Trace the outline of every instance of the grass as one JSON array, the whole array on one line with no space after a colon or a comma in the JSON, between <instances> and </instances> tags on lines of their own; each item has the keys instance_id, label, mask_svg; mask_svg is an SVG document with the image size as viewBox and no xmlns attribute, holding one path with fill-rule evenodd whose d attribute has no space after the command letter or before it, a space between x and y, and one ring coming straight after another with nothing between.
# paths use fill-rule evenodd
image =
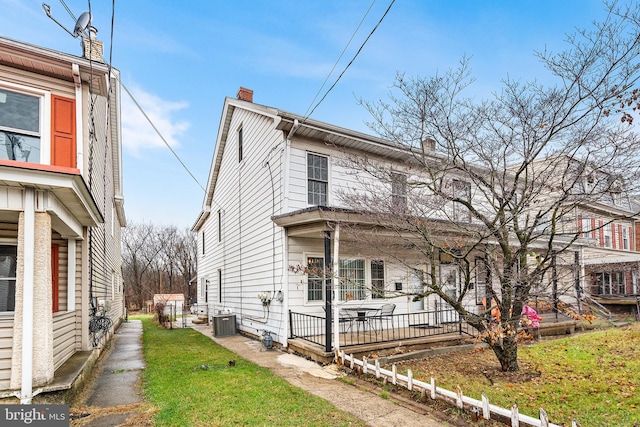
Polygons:
<instances>
[{"instance_id":1,"label":"grass","mask_svg":"<svg viewBox=\"0 0 640 427\"><path fill-rule=\"evenodd\" d=\"M147 366L143 375L145 395L158 409L154 422L156 426L290 426L294 425L317 426L364 426L364 423L350 415L337 409L326 401L291 385L285 380L273 374L268 370L247 361L191 328L166 330L156 325L150 317L141 317L143 324L143 347ZM230 366L230 360L235 360L235 366Z\"/></svg>"},{"instance_id":2,"label":"grass","mask_svg":"<svg viewBox=\"0 0 640 427\"><path fill-rule=\"evenodd\" d=\"M496 359L491 350L474 351L466 355L449 355L448 368L438 365L434 357L430 363L406 363L402 368L412 368L415 378L428 379L434 375L439 386L451 390L460 384L465 395L479 398L484 392L492 403L509 409L516 402L520 412L537 418L539 408L544 408L552 422L569 426L573 418L585 426L640 426L640 325L636 324L630 327L591 332L562 339L521 346L519 350L519 364L522 371L511 376L507 373L495 372Z\"/></svg>"}]
</instances>

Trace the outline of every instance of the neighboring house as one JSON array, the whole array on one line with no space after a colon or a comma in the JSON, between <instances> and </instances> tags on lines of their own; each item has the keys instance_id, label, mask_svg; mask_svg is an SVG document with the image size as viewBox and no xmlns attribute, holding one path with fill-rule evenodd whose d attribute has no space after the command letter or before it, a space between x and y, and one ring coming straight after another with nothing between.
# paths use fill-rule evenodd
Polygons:
<instances>
[{"instance_id":1,"label":"neighboring house","mask_svg":"<svg viewBox=\"0 0 640 427\"><path fill-rule=\"evenodd\" d=\"M311 332L306 333L306 339L318 343L312 335L326 333L331 322L321 324L327 309L322 272L326 265L333 265L333 278L340 278L336 295L338 308L363 312L379 309L386 304L395 304L393 328L402 322L413 335L459 320L455 313L445 312L443 299L433 294L416 301L408 293L422 293L426 258L406 241L398 241L392 258L340 224L355 224L362 230L376 229L372 219L340 205L339 193L362 187L362 181L339 159L349 155L382 159L391 171L391 184L371 183L387 193L394 206L406 205L406 180L412 173L409 156L385 140L254 103L252 91L240 87L237 99L225 99L202 210L191 229L198 234L198 302L208 304L210 317L234 312L239 331L259 336L268 330L275 341L285 346L290 345L297 314L303 314ZM487 277L482 267L482 254L477 254L472 286L461 303L470 311L483 314ZM443 252L437 259L437 273L446 293L454 297L458 295L463 279L459 265ZM392 336L379 318L379 326L351 323L341 331L351 331L361 326L376 337L371 340L397 340L398 334ZM470 213L446 207L440 212L449 219L469 223ZM473 197L469 183L454 178L450 184L457 193ZM579 267L571 254L564 263L570 273ZM573 289L575 279L569 278L561 287ZM337 315L333 323L333 331L341 327ZM325 351L330 352L332 343L326 342ZM622 230L633 233L626 222ZM434 150L430 144L425 143L425 151ZM333 346L342 338L334 337Z\"/></svg>"},{"instance_id":2,"label":"neighboring house","mask_svg":"<svg viewBox=\"0 0 640 427\"><path fill-rule=\"evenodd\" d=\"M0 397L16 396L24 403L30 403L35 394L50 391L59 369L78 352L96 357L98 350L119 323L124 313L120 244L120 232L125 223L122 193L120 122L120 98L117 71L104 64L96 40L90 50L94 58L70 55L0 37Z\"/></svg>"}]
</instances>

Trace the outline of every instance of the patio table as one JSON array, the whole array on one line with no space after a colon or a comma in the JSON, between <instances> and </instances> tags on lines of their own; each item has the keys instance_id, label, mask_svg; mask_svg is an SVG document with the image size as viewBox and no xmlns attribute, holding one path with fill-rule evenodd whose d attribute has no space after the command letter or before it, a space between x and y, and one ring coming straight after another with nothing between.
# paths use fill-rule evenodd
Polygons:
<instances>
[{"instance_id":1,"label":"patio table","mask_svg":"<svg viewBox=\"0 0 640 427\"><path fill-rule=\"evenodd\" d=\"M363 330L366 330L367 323L375 332L375 328L371 321L372 317L381 309L378 307L342 307L342 310L356 314L351 318L356 322L358 333L360 328L360 324L362 324Z\"/></svg>"}]
</instances>

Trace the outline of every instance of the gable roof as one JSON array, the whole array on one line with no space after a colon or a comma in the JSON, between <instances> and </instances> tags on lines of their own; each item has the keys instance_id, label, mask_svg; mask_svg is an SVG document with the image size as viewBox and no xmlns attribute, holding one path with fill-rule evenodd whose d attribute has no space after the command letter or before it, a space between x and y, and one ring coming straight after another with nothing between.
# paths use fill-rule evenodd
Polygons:
<instances>
[{"instance_id":1,"label":"gable roof","mask_svg":"<svg viewBox=\"0 0 640 427\"><path fill-rule=\"evenodd\" d=\"M290 139L296 136L322 141L328 144L377 155L390 159L401 160L409 158L406 150L400 149L390 142L384 139L309 118L271 107L233 98L226 97L218 131L215 149L208 179L202 210L191 229L193 231L198 231L210 214L213 197L225 148L231 122L236 109L242 109L254 112L273 119L275 128L283 132L284 138Z\"/></svg>"}]
</instances>

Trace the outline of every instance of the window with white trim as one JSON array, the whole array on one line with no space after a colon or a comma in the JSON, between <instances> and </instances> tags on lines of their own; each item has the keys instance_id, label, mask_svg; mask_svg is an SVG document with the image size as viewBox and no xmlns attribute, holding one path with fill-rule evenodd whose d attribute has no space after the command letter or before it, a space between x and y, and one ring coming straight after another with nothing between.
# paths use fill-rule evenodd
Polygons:
<instances>
[{"instance_id":1,"label":"window with white trim","mask_svg":"<svg viewBox=\"0 0 640 427\"><path fill-rule=\"evenodd\" d=\"M15 308L16 277L17 265L17 246L13 245L0 245L0 312L13 312Z\"/></svg>"},{"instance_id":2,"label":"window with white trim","mask_svg":"<svg viewBox=\"0 0 640 427\"><path fill-rule=\"evenodd\" d=\"M385 292L384 262L381 260L372 260L370 265L371 269L371 276L372 298L377 299L384 298Z\"/></svg>"},{"instance_id":3,"label":"window with white trim","mask_svg":"<svg viewBox=\"0 0 640 427\"><path fill-rule=\"evenodd\" d=\"M400 173L392 172L391 175L392 205L396 208L402 209L406 209L407 205L407 175Z\"/></svg>"},{"instance_id":4,"label":"window with white trim","mask_svg":"<svg viewBox=\"0 0 640 427\"><path fill-rule=\"evenodd\" d=\"M8 90L0 87L0 159L34 163L41 163L41 107L42 97Z\"/></svg>"},{"instance_id":5,"label":"window with white trim","mask_svg":"<svg viewBox=\"0 0 640 427\"><path fill-rule=\"evenodd\" d=\"M310 153L307 153L307 180L308 204L318 206L327 206L328 181L328 159L326 156L322 156Z\"/></svg>"},{"instance_id":6,"label":"window with white trim","mask_svg":"<svg viewBox=\"0 0 640 427\"><path fill-rule=\"evenodd\" d=\"M365 274L365 264L364 259L339 259L339 266L340 288L340 300L362 300L366 297Z\"/></svg>"},{"instance_id":7,"label":"window with white trim","mask_svg":"<svg viewBox=\"0 0 640 427\"><path fill-rule=\"evenodd\" d=\"M605 224L607 225L603 226L604 246L608 248L612 247L612 228L611 230L612 225L610 224Z\"/></svg>"},{"instance_id":8,"label":"window with white trim","mask_svg":"<svg viewBox=\"0 0 640 427\"><path fill-rule=\"evenodd\" d=\"M323 301L324 292L323 294L325 281L324 266L324 258L320 257L307 257L307 301Z\"/></svg>"},{"instance_id":9,"label":"window with white trim","mask_svg":"<svg viewBox=\"0 0 640 427\"><path fill-rule=\"evenodd\" d=\"M629 249L629 242L628 235L628 231L626 226L623 226L622 229L622 243L624 251Z\"/></svg>"}]
</instances>

